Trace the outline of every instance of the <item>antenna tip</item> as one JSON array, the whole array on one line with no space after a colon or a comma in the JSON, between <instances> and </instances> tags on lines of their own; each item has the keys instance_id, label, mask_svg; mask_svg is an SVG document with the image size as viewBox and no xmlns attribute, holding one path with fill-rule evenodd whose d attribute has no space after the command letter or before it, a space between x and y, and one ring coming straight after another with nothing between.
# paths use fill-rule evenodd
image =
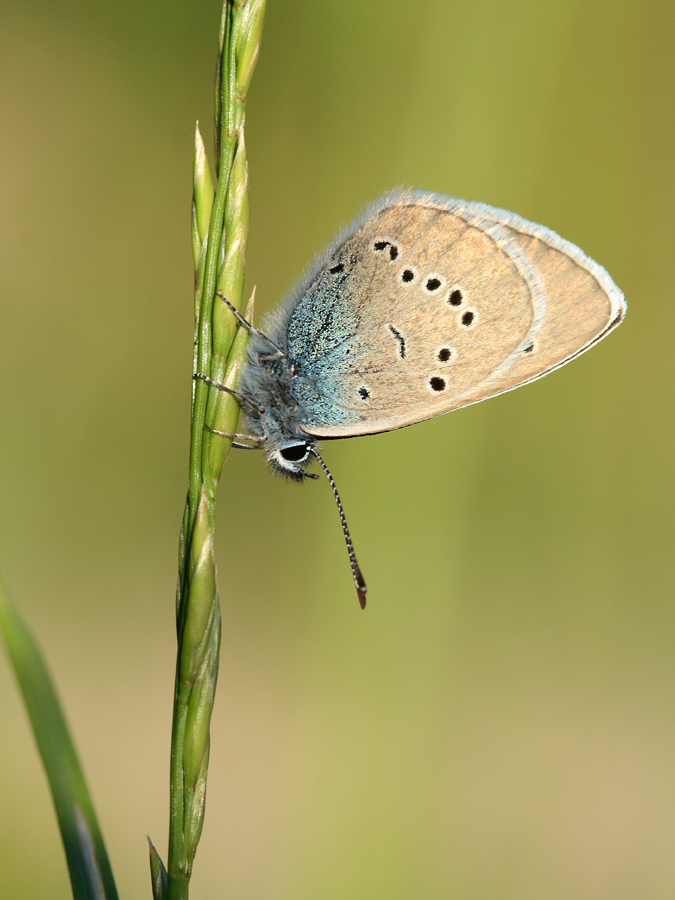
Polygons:
<instances>
[{"instance_id":1,"label":"antenna tip","mask_svg":"<svg viewBox=\"0 0 675 900\"><path fill-rule=\"evenodd\" d=\"M355 558L352 559L354 580L360 605L362 611L366 606L366 598L367 586L362 573Z\"/></svg>"}]
</instances>

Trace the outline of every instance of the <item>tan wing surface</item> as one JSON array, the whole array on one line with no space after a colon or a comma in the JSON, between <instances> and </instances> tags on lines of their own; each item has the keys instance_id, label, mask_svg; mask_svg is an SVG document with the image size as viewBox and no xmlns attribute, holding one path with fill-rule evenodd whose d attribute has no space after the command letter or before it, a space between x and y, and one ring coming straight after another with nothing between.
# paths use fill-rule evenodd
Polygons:
<instances>
[{"instance_id":1,"label":"tan wing surface","mask_svg":"<svg viewBox=\"0 0 675 900\"><path fill-rule=\"evenodd\" d=\"M619 313L619 299L611 296L610 286L621 296L603 269L555 234L511 214L479 204L407 196L368 219L336 249L333 260L346 261L358 286L358 324L348 360L343 360L320 385L344 414L340 425L307 422L306 432L317 437L341 437L390 430L417 422L483 399L537 378L586 349L607 332Z\"/></svg>"},{"instance_id":2,"label":"tan wing surface","mask_svg":"<svg viewBox=\"0 0 675 900\"><path fill-rule=\"evenodd\" d=\"M500 226L519 245L538 274L545 294L545 314L536 336L502 368L498 368L482 383L465 395L463 405L479 401L532 381L565 364L588 349L604 337L623 320L626 308L623 295L604 268L584 254L580 249L545 227L527 221L514 214L476 204L486 220ZM471 207L467 204L466 215L471 217Z\"/></svg>"}]
</instances>

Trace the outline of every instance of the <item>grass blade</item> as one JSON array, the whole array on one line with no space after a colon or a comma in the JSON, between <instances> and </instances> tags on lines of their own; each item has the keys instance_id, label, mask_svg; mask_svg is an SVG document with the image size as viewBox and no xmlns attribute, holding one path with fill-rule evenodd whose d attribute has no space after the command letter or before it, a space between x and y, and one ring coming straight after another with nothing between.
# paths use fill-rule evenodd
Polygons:
<instances>
[{"instance_id":1,"label":"grass blade","mask_svg":"<svg viewBox=\"0 0 675 900\"><path fill-rule=\"evenodd\" d=\"M94 809L67 724L51 678L39 647L31 632L7 599L0 585L0 629L22 694L49 783L64 847L74 900L119 900L114 879Z\"/></svg>"}]
</instances>

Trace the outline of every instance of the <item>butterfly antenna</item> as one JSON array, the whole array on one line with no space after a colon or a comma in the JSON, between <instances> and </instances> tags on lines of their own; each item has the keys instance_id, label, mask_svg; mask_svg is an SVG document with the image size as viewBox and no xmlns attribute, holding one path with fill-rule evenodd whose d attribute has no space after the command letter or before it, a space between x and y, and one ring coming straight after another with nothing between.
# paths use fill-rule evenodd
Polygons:
<instances>
[{"instance_id":1,"label":"butterfly antenna","mask_svg":"<svg viewBox=\"0 0 675 900\"><path fill-rule=\"evenodd\" d=\"M367 586L359 565L357 560L340 497L334 480L327 466L317 450L313 447L310 447L310 453L315 456L322 468L328 480L333 492L339 512L343 531L350 561L353 576L361 609L365 609L366 605L366 598Z\"/></svg>"}]
</instances>

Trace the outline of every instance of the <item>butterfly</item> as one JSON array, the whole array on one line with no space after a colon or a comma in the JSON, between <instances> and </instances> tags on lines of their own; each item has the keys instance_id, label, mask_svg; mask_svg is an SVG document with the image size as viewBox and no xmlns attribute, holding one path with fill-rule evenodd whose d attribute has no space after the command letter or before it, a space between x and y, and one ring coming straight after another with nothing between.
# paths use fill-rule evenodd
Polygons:
<instances>
[{"instance_id":1,"label":"butterfly","mask_svg":"<svg viewBox=\"0 0 675 900\"><path fill-rule=\"evenodd\" d=\"M253 335L238 394L247 435L236 435L233 446L264 449L274 471L295 480L316 476L306 470L314 457L328 477L337 502L361 606L365 607L366 585L356 559L343 508L332 477L316 446L319 441L385 432L404 427L489 398L542 377L589 349L622 322L626 309L623 295L604 268L550 229L489 205L417 191L399 191L384 196L341 232L260 331L252 326L220 295Z\"/></svg>"}]
</instances>

